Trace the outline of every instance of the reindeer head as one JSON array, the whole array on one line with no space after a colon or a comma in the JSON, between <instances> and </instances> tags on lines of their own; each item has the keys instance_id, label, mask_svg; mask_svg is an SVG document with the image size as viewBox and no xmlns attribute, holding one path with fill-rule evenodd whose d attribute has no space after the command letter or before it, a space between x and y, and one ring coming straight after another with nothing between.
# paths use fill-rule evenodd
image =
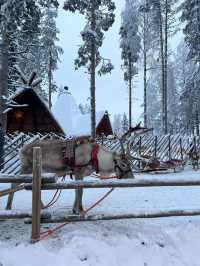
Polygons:
<instances>
[{"instance_id":1,"label":"reindeer head","mask_svg":"<svg viewBox=\"0 0 200 266\"><path fill-rule=\"evenodd\" d=\"M130 150L129 145L127 145L127 149L125 149L122 137L121 139L117 137L117 138L119 141L121 148L121 153L119 154L115 154L114 158L115 157L114 161L115 165L115 171L119 177L120 179L129 178L134 178L133 172L131 166L130 154Z\"/></svg>"}]
</instances>

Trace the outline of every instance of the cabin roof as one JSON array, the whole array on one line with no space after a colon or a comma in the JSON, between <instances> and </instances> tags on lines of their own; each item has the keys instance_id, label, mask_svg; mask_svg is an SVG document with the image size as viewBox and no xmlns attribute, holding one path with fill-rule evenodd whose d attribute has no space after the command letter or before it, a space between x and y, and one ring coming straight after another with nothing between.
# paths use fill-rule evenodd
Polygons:
<instances>
[{"instance_id":1,"label":"cabin roof","mask_svg":"<svg viewBox=\"0 0 200 266\"><path fill-rule=\"evenodd\" d=\"M64 131L46 104L38 94L36 91L31 88L26 88L28 89L19 90L13 95L10 98L20 105L25 104L29 105L26 107L18 107L8 111L7 116L7 132L12 133L17 131L27 133L31 132L36 133L38 132L43 133L47 133L51 132L64 134Z\"/></svg>"}]
</instances>

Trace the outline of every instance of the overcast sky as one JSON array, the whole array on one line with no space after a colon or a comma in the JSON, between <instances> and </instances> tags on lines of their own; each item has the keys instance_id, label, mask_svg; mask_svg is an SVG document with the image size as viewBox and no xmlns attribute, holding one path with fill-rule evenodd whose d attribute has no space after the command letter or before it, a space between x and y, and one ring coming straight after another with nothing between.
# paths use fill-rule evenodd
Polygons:
<instances>
[{"instance_id":1,"label":"overcast sky","mask_svg":"<svg viewBox=\"0 0 200 266\"><path fill-rule=\"evenodd\" d=\"M57 24L60 31L60 44L64 50L64 54L62 57L62 63L59 65L59 69L56 73L55 77L58 85L67 85L70 91L78 103L86 103L90 94L89 91L89 75L82 69L75 71L74 68L74 60L77 55L78 46L81 42L80 32L84 27L84 18L78 14L71 14L61 9L62 8L64 0L60 0L61 5L60 6ZM120 15L124 7L125 1L123 0L116 0L115 2L117 7L116 14L116 20L111 30L106 34L103 46L101 50L103 57L111 59L115 67L111 74L97 78L96 98L97 110L107 110L112 114L128 112L128 93L127 86L123 80L123 73L121 69L121 61L119 45L119 30L121 22L121 18ZM134 122L138 120L142 109L139 107L142 103L142 86L136 82L134 84L133 107L133 116Z\"/></svg>"},{"instance_id":2,"label":"overcast sky","mask_svg":"<svg viewBox=\"0 0 200 266\"><path fill-rule=\"evenodd\" d=\"M83 29L85 24L84 17L78 14L72 14L62 9L64 0L59 0L60 4L57 26L60 31L60 44L64 51L59 68L55 75L56 80L58 85L68 86L77 103L89 103L88 98L90 94L89 89L89 77L84 69L74 70L74 60L77 56L78 46L82 43L80 33ZM110 58L115 68L111 74L97 78L96 95L97 111L108 110L110 114L114 115L119 113L123 114L124 112L128 113L128 90L123 78L123 73L121 69L121 60L119 44L119 30L121 22L121 12L124 10L125 0L115 0L117 8L116 11L116 20L113 26L105 36L103 47L101 49L102 56L106 58ZM133 93L133 123L135 123L142 120L142 115L143 109L141 106L143 102L143 77L140 75L135 78ZM176 49L182 35L180 31L170 42L171 48Z\"/></svg>"}]
</instances>

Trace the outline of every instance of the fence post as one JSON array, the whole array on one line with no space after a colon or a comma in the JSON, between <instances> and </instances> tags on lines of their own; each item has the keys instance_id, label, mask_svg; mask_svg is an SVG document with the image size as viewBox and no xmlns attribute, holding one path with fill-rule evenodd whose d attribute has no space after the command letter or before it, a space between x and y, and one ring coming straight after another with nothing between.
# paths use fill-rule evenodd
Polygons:
<instances>
[{"instance_id":1,"label":"fence post","mask_svg":"<svg viewBox=\"0 0 200 266\"><path fill-rule=\"evenodd\" d=\"M139 154L141 157L142 153L142 137L140 135L139 144Z\"/></svg>"},{"instance_id":2,"label":"fence post","mask_svg":"<svg viewBox=\"0 0 200 266\"><path fill-rule=\"evenodd\" d=\"M196 136L195 135L193 140L194 142L194 152L197 152L196 140Z\"/></svg>"},{"instance_id":3,"label":"fence post","mask_svg":"<svg viewBox=\"0 0 200 266\"><path fill-rule=\"evenodd\" d=\"M169 134L169 141L168 145L170 146L168 146L169 150L169 160L171 160L171 136Z\"/></svg>"},{"instance_id":4,"label":"fence post","mask_svg":"<svg viewBox=\"0 0 200 266\"><path fill-rule=\"evenodd\" d=\"M139 155L141 158L142 154L142 138L140 135L139 142ZM139 161L139 166L138 164L140 170L141 168L141 161Z\"/></svg>"},{"instance_id":5,"label":"fence post","mask_svg":"<svg viewBox=\"0 0 200 266\"><path fill-rule=\"evenodd\" d=\"M157 150L158 138L159 137L155 136L155 140L154 153L154 158L157 158Z\"/></svg>"},{"instance_id":6,"label":"fence post","mask_svg":"<svg viewBox=\"0 0 200 266\"><path fill-rule=\"evenodd\" d=\"M182 139L181 137L180 139L180 146L181 158L182 162L184 160L183 153Z\"/></svg>"},{"instance_id":7,"label":"fence post","mask_svg":"<svg viewBox=\"0 0 200 266\"><path fill-rule=\"evenodd\" d=\"M41 202L41 182L42 162L42 158L41 151L40 147L34 147L33 150L33 176L32 195L32 231L31 242L33 243L37 242L37 240L40 235L40 230Z\"/></svg>"}]
</instances>

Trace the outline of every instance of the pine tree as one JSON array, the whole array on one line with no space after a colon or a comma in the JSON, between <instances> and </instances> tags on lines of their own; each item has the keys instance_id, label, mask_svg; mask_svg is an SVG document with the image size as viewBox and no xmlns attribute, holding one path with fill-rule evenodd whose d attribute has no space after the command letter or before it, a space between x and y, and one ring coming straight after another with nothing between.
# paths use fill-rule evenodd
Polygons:
<instances>
[{"instance_id":1,"label":"pine tree","mask_svg":"<svg viewBox=\"0 0 200 266\"><path fill-rule=\"evenodd\" d=\"M123 11L122 16L122 24L120 30L120 36L121 40L120 47L122 50L121 56L123 61L124 77L125 81L129 82L128 83L129 89L129 128L131 128L132 124L132 83L133 77L137 74L137 70L136 63L138 62L141 45L140 41L141 41L138 31L139 31L139 23L138 16L139 14L137 1L136 3L135 0L126 0L125 10Z\"/></svg>"},{"instance_id":2,"label":"pine tree","mask_svg":"<svg viewBox=\"0 0 200 266\"><path fill-rule=\"evenodd\" d=\"M154 31L158 33L157 36L158 36L160 55L159 54L161 65L161 79L162 113L162 130L164 134L168 134L168 91L168 69L169 47L169 39L176 31L175 5L176 1L174 0L149 0L152 12L154 23Z\"/></svg>"},{"instance_id":3,"label":"pine tree","mask_svg":"<svg viewBox=\"0 0 200 266\"><path fill-rule=\"evenodd\" d=\"M49 107L51 110L52 104L52 93L57 90L56 89L56 85L54 81L53 80L53 72L57 69L57 65L60 60L59 61L59 56L63 53L63 49L55 43L59 41L58 35L59 31L56 26L56 20L58 13L56 6L55 8L52 4L47 7L44 10L42 14L41 29L40 47L40 51L41 57L40 56L41 67L41 71L43 75L43 79L47 86L46 85L48 92L48 99Z\"/></svg>"},{"instance_id":4,"label":"pine tree","mask_svg":"<svg viewBox=\"0 0 200 266\"><path fill-rule=\"evenodd\" d=\"M27 46L31 37L33 32L37 31L40 20L41 12L41 6L47 6L51 2L58 6L57 0L38 0L34 1L26 0L17 0L19 1L11 0L10 1L4 0L0 0L0 123L4 132L6 131L6 115L4 111L6 107L6 101L8 94L8 87L9 71L9 67L13 67L17 56L23 53L23 51L17 49L20 35L23 39L25 41L24 46ZM0 150L3 150L3 140L0 143Z\"/></svg>"},{"instance_id":5,"label":"pine tree","mask_svg":"<svg viewBox=\"0 0 200 266\"><path fill-rule=\"evenodd\" d=\"M113 129L114 135L115 133L118 137L122 135L122 119L121 114L116 114L114 115L113 124Z\"/></svg>"},{"instance_id":6,"label":"pine tree","mask_svg":"<svg viewBox=\"0 0 200 266\"><path fill-rule=\"evenodd\" d=\"M141 55L143 63L143 68L144 98L144 102L143 106L144 108L144 114L143 112L144 118L144 126L147 127L148 116L147 109L147 104L148 106L147 99L147 88L148 84L147 83L148 77L148 73L150 61L155 50L155 41L157 37L157 33L156 33L152 30L153 26L152 13L150 2L150 0L142 0L140 1L139 10L139 28L141 39L141 51L142 51ZM157 50L157 45L156 48Z\"/></svg>"},{"instance_id":7,"label":"pine tree","mask_svg":"<svg viewBox=\"0 0 200 266\"><path fill-rule=\"evenodd\" d=\"M100 54L99 48L102 46L104 37L104 32L108 31L114 22L115 16L114 14L115 6L114 2L111 0L101 0L103 1L95 0L86 1L84 0L66 0L64 5L64 9L73 13L77 11L81 14L85 16L87 22L85 27L81 34L83 40L83 44L81 46L78 51L78 57L75 61L75 69L82 67L86 67L90 75L90 88L91 122L91 134L93 138L95 138L96 132L96 99L95 95L96 87L96 72L98 67L98 74L100 75L105 74L109 72L114 68L110 61L103 58Z\"/></svg>"},{"instance_id":8,"label":"pine tree","mask_svg":"<svg viewBox=\"0 0 200 266\"><path fill-rule=\"evenodd\" d=\"M125 133L129 130L129 123L126 113L124 113L122 119L122 132Z\"/></svg>"},{"instance_id":9,"label":"pine tree","mask_svg":"<svg viewBox=\"0 0 200 266\"><path fill-rule=\"evenodd\" d=\"M184 27L183 31L185 35L185 40L189 48L189 58L192 59L196 60L196 62L200 62L200 0L184 0L181 6L182 12L181 21L185 23L185 27Z\"/></svg>"},{"instance_id":10,"label":"pine tree","mask_svg":"<svg viewBox=\"0 0 200 266\"><path fill-rule=\"evenodd\" d=\"M184 95L183 99L186 97L190 97L190 100L193 104L193 112L191 113L190 124L190 128L192 127L194 131L199 135L199 120L200 116L199 112L200 106L199 92L200 82L200 0L184 0L181 6L182 12L181 21L185 23L185 26L183 30L185 36L185 40L188 47L188 54L187 58L191 63L194 67L194 70L187 85L187 89Z\"/></svg>"}]
</instances>

